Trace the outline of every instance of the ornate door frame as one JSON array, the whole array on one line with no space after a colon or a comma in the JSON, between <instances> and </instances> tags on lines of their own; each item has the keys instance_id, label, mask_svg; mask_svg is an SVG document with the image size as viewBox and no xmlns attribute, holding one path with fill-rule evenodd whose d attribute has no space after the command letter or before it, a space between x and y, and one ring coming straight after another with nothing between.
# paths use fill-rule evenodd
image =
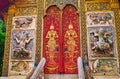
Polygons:
<instances>
[{"instance_id":1,"label":"ornate door frame","mask_svg":"<svg viewBox=\"0 0 120 79\"><path fill-rule=\"evenodd\" d=\"M77 57L80 56L80 41L79 19L79 15L77 14L77 10L73 5L69 4L64 7L62 11L55 5L49 7L46 11L46 15L44 16L43 33L43 55L46 59L48 63L46 63L45 68L45 73L65 73L69 74L74 73L72 74L78 73L77 66Z\"/></svg>"}]
</instances>

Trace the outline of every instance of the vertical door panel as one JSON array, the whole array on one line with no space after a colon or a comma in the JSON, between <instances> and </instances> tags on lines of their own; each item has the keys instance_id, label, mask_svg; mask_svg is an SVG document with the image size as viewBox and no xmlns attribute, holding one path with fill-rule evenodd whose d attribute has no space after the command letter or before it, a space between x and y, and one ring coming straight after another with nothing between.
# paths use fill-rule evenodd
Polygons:
<instances>
[{"instance_id":1,"label":"vertical door panel","mask_svg":"<svg viewBox=\"0 0 120 79\"><path fill-rule=\"evenodd\" d=\"M79 16L78 16L76 8L72 5L68 5L63 9L62 20L62 31L63 35L62 33L63 37L63 47L64 59L64 63L65 73L68 74L74 74L78 73L77 64L77 59L79 55L80 57L80 37L79 22Z\"/></svg>"},{"instance_id":2,"label":"vertical door panel","mask_svg":"<svg viewBox=\"0 0 120 79\"><path fill-rule=\"evenodd\" d=\"M44 68L45 72L46 73L50 73L48 74L52 73L55 74L53 73L58 73L59 71L59 62L61 61L59 61L60 45L60 39L59 41L60 37L60 15L59 10L56 6L52 6L50 7L49 7L46 13L46 16L44 18L43 33L43 55L46 59L45 70Z\"/></svg>"}]
</instances>

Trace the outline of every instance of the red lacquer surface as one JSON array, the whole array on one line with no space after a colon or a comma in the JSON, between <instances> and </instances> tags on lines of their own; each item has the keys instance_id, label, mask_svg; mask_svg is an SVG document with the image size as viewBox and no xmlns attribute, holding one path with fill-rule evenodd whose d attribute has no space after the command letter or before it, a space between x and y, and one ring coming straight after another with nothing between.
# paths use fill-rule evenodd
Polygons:
<instances>
[{"instance_id":1,"label":"red lacquer surface","mask_svg":"<svg viewBox=\"0 0 120 79\"><path fill-rule=\"evenodd\" d=\"M77 10L71 5L69 5L65 7L63 11L62 18L62 29L63 33L62 31L63 39L63 46L64 50L63 48L64 56L64 63L65 73L69 74L73 74L78 73L77 66L77 59L79 55L80 57L80 37L79 22L79 17L77 13Z\"/></svg>"},{"instance_id":2,"label":"red lacquer surface","mask_svg":"<svg viewBox=\"0 0 120 79\"><path fill-rule=\"evenodd\" d=\"M71 5L67 5L62 11L57 7L56 6L52 6L47 9L46 14L44 18L43 31L43 55L46 59L46 62L44 72L49 74L62 73L70 74L74 74L78 73L77 66L77 57L80 56L80 38L79 21L79 17L77 13L77 10Z\"/></svg>"}]
</instances>

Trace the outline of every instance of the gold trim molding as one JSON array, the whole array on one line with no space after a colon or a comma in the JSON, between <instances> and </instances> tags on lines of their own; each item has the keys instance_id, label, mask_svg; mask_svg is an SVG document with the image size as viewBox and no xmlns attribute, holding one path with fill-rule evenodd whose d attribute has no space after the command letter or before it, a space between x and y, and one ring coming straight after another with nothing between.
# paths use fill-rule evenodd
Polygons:
<instances>
[{"instance_id":1,"label":"gold trim molding","mask_svg":"<svg viewBox=\"0 0 120 79\"><path fill-rule=\"evenodd\" d=\"M120 4L118 3L111 3L111 8L120 8Z\"/></svg>"}]
</instances>

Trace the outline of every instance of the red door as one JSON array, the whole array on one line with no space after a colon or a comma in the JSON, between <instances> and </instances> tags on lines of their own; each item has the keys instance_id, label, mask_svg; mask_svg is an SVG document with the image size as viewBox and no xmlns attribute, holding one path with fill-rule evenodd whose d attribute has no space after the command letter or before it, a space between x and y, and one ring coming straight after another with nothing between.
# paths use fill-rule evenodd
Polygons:
<instances>
[{"instance_id":1,"label":"red door","mask_svg":"<svg viewBox=\"0 0 120 79\"><path fill-rule=\"evenodd\" d=\"M43 33L43 55L46 59L46 62L44 72L47 74L64 73L69 74L73 74L78 73L77 66L77 57L80 56L80 38L79 21L79 16L78 16L76 8L72 5L68 5L61 11L58 7L54 5L54 6L49 7L46 12L46 14L44 18Z\"/></svg>"}]
</instances>

